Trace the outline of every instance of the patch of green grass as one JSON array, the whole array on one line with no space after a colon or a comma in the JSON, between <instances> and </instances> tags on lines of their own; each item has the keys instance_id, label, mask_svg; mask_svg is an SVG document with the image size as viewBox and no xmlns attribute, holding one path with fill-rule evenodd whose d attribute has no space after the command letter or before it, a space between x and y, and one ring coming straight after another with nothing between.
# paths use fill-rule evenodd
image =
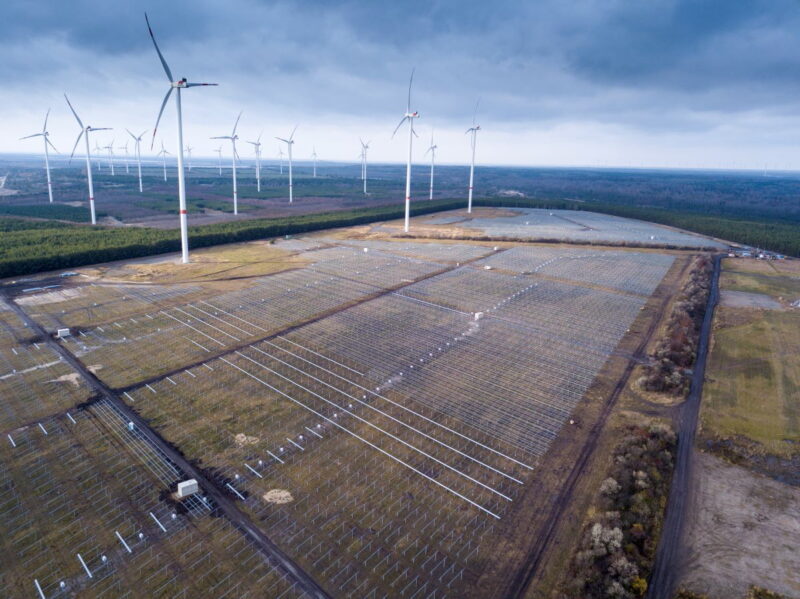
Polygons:
<instances>
[{"instance_id":1,"label":"patch of green grass","mask_svg":"<svg viewBox=\"0 0 800 599\"><path fill-rule=\"evenodd\" d=\"M724 269L722 273L720 282L723 288L729 290L757 293L768 295L776 299L781 298L793 300L800 297L800 277L774 270L764 268L757 272L752 271L752 263L738 263L726 259Z\"/></svg>"},{"instance_id":2,"label":"patch of green grass","mask_svg":"<svg viewBox=\"0 0 800 599\"><path fill-rule=\"evenodd\" d=\"M787 455L792 452L792 445L800 442L800 314L794 312L766 311L757 321L719 329L714 332L714 345L710 355L701 416L704 431L716 437L731 438L742 436L762 444L768 452L778 455Z\"/></svg>"}]
</instances>

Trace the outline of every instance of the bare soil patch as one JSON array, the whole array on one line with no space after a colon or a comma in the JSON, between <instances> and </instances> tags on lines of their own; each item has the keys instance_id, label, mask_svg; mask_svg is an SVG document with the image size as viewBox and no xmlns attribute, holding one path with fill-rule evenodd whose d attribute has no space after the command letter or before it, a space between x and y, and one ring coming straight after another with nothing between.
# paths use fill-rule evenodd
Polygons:
<instances>
[{"instance_id":1,"label":"bare soil patch","mask_svg":"<svg viewBox=\"0 0 800 599\"><path fill-rule=\"evenodd\" d=\"M789 486L730 464L710 454L697 453L695 466L694 497L687 515L688 533L685 561L681 565L681 586L693 591L705 593L712 599L722 599L744 596L753 584L793 597L800 597L800 488Z\"/></svg>"},{"instance_id":2,"label":"bare soil patch","mask_svg":"<svg viewBox=\"0 0 800 599\"><path fill-rule=\"evenodd\" d=\"M280 504L284 504L292 502L294 499L292 495L288 490L278 489L272 489L263 495L263 499L269 503Z\"/></svg>"},{"instance_id":3,"label":"bare soil patch","mask_svg":"<svg viewBox=\"0 0 800 599\"><path fill-rule=\"evenodd\" d=\"M740 308L769 309L778 310L782 309L782 305L770 296L764 294L730 290L723 290L721 293L721 305L729 307Z\"/></svg>"}]
</instances>

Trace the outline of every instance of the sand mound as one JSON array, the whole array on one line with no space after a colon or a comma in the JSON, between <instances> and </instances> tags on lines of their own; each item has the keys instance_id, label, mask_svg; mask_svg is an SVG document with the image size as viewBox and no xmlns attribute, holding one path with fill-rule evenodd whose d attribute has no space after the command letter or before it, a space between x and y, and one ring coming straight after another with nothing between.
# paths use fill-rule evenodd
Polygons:
<instances>
[{"instance_id":1,"label":"sand mound","mask_svg":"<svg viewBox=\"0 0 800 599\"><path fill-rule=\"evenodd\" d=\"M254 436L248 436L243 433L239 433L235 435L235 442L238 447L243 447L255 444L259 442L259 438Z\"/></svg>"},{"instance_id":2,"label":"sand mound","mask_svg":"<svg viewBox=\"0 0 800 599\"><path fill-rule=\"evenodd\" d=\"M289 503L294 499L292 495L288 490L278 489L272 489L263 495L263 499L269 503L282 504Z\"/></svg>"},{"instance_id":3,"label":"sand mound","mask_svg":"<svg viewBox=\"0 0 800 599\"><path fill-rule=\"evenodd\" d=\"M70 383L76 387L80 387L80 374L76 372L77 373L69 373L58 377L48 382L65 383Z\"/></svg>"}]
</instances>

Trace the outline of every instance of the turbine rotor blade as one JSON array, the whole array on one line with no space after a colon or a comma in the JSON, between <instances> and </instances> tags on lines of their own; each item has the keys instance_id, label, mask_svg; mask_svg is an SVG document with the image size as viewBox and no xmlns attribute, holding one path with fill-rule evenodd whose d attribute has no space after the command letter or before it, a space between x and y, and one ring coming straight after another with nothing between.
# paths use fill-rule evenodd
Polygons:
<instances>
[{"instance_id":1,"label":"turbine rotor blade","mask_svg":"<svg viewBox=\"0 0 800 599\"><path fill-rule=\"evenodd\" d=\"M84 126L81 120L78 116L76 112L70 102L66 94L64 94L64 96L70 109L75 117L77 121L83 130Z\"/></svg>"},{"instance_id":2,"label":"turbine rotor blade","mask_svg":"<svg viewBox=\"0 0 800 599\"><path fill-rule=\"evenodd\" d=\"M38 133L30 135L29 135L18 139L22 140L45 135L42 133Z\"/></svg>"},{"instance_id":3,"label":"turbine rotor blade","mask_svg":"<svg viewBox=\"0 0 800 599\"><path fill-rule=\"evenodd\" d=\"M392 137L393 138L402 125L403 125L406 120L409 120L409 117L405 116L404 116L393 132Z\"/></svg>"},{"instance_id":4,"label":"turbine rotor blade","mask_svg":"<svg viewBox=\"0 0 800 599\"><path fill-rule=\"evenodd\" d=\"M80 141L85 132L86 131L82 129L77 138L70 155L70 163L74 156L75 152Z\"/></svg>"},{"instance_id":5,"label":"turbine rotor blade","mask_svg":"<svg viewBox=\"0 0 800 599\"><path fill-rule=\"evenodd\" d=\"M173 76L159 48L155 39L154 34L150 25L147 13L145 13L145 17L149 33L150 36L167 77L170 83L174 82Z\"/></svg>"},{"instance_id":6,"label":"turbine rotor blade","mask_svg":"<svg viewBox=\"0 0 800 599\"><path fill-rule=\"evenodd\" d=\"M294 129L293 129L291 134L289 138L289 141L293 140L293 137L298 127L298 125L295 125Z\"/></svg>"},{"instance_id":7,"label":"turbine rotor blade","mask_svg":"<svg viewBox=\"0 0 800 599\"><path fill-rule=\"evenodd\" d=\"M45 133L47 130L47 124L49 116L50 110L50 108L48 108L44 122L42 133Z\"/></svg>"},{"instance_id":8,"label":"turbine rotor blade","mask_svg":"<svg viewBox=\"0 0 800 599\"><path fill-rule=\"evenodd\" d=\"M183 87L190 88L188 87L207 86L218 86L218 84L216 83L185 83Z\"/></svg>"},{"instance_id":9,"label":"turbine rotor blade","mask_svg":"<svg viewBox=\"0 0 800 599\"><path fill-rule=\"evenodd\" d=\"M57 153L60 153L54 145L49 139L46 135L45 137L45 140L47 144L49 144L52 149Z\"/></svg>"},{"instance_id":10,"label":"turbine rotor blade","mask_svg":"<svg viewBox=\"0 0 800 599\"><path fill-rule=\"evenodd\" d=\"M410 113L411 99L411 92L413 81L414 74L415 70L415 66L412 70L409 83L408 95L407 108L407 112Z\"/></svg>"},{"instance_id":11,"label":"turbine rotor blade","mask_svg":"<svg viewBox=\"0 0 800 599\"><path fill-rule=\"evenodd\" d=\"M236 119L232 134L231 133L231 138L235 137L236 133L236 130L238 126L238 123L242 115L242 112L240 112Z\"/></svg>"},{"instance_id":12,"label":"turbine rotor blade","mask_svg":"<svg viewBox=\"0 0 800 599\"><path fill-rule=\"evenodd\" d=\"M162 102L162 104L158 116L154 129L153 136L151 143L151 150L152 150L158 126L167 102L174 88L170 87Z\"/></svg>"}]
</instances>

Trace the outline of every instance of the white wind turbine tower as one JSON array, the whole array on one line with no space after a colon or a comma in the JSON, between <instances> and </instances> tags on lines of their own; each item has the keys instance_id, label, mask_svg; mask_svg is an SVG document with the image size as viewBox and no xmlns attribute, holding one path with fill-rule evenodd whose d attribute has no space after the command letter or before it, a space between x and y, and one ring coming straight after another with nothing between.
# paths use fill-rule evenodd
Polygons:
<instances>
[{"instance_id":1,"label":"white wind turbine tower","mask_svg":"<svg viewBox=\"0 0 800 599\"><path fill-rule=\"evenodd\" d=\"M49 133L47 130L47 125L50 109L48 109L44 122L42 132L23 137L22 139L27 139L40 136L43 138L44 145L45 161L47 184L48 188L49 202L53 204L53 198L49 160L49 152L48 145L53 148L53 150L57 152L56 148L49 139Z\"/></svg>"},{"instance_id":2,"label":"white wind turbine tower","mask_svg":"<svg viewBox=\"0 0 800 599\"><path fill-rule=\"evenodd\" d=\"M468 197L468 213L472 213L473 184L474 176L476 141L477 132L481 129L479 125L476 125L476 117L479 101L477 101L473 117L472 127L465 132L467 134L471 134L471 145L472 153L471 158L469 182Z\"/></svg>"},{"instance_id":3,"label":"white wind turbine tower","mask_svg":"<svg viewBox=\"0 0 800 599\"><path fill-rule=\"evenodd\" d=\"M405 216L404 223L404 233L409 231L410 208L411 190L411 168L412 154L413 138L416 134L412 121L420 116L417 111L411 112L411 91L414 73L414 69L412 69L409 85L407 107L406 112L393 133L392 138L407 120L409 124L409 142L406 178Z\"/></svg>"},{"instance_id":4,"label":"white wind turbine tower","mask_svg":"<svg viewBox=\"0 0 800 599\"><path fill-rule=\"evenodd\" d=\"M292 153L292 147L294 143L293 136L296 131L297 127L296 125L288 139L276 137L276 139L283 142L287 144L288 150L288 163L289 185L289 202L292 203L293 201L293 176Z\"/></svg>"},{"instance_id":5,"label":"white wind turbine tower","mask_svg":"<svg viewBox=\"0 0 800 599\"><path fill-rule=\"evenodd\" d=\"M135 150L137 161L138 174L139 188L140 193L144 192L143 191L142 181L141 158L140 147L141 141L144 135L148 131L144 131L138 137L133 134L130 130L127 130L130 136L134 139L135 143Z\"/></svg>"},{"instance_id":6,"label":"white wind turbine tower","mask_svg":"<svg viewBox=\"0 0 800 599\"><path fill-rule=\"evenodd\" d=\"M96 223L96 215L94 201L94 196L91 163L91 152L89 142L89 134L94 131L111 130L111 128L94 128L90 126L84 126L81 120L69 101L68 97L64 94L66 100L81 129L70 156L70 162L82 137L84 137L86 149L86 160L87 176L91 221L94 226Z\"/></svg>"},{"instance_id":7,"label":"white wind turbine tower","mask_svg":"<svg viewBox=\"0 0 800 599\"><path fill-rule=\"evenodd\" d=\"M129 174L129 158L128 143L127 140L124 146L120 146L116 149L124 150L125 154L125 162L126 174Z\"/></svg>"},{"instance_id":8,"label":"white wind turbine tower","mask_svg":"<svg viewBox=\"0 0 800 599\"><path fill-rule=\"evenodd\" d=\"M106 149L108 153L109 162L111 175L113 176L115 175L113 155L113 148L114 138L107 146L102 149Z\"/></svg>"},{"instance_id":9,"label":"white wind turbine tower","mask_svg":"<svg viewBox=\"0 0 800 599\"><path fill-rule=\"evenodd\" d=\"M313 147L312 145L312 154L311 156L313 160L313 177L316 178L317 174L317 156L314 145Z\"/></svg>"},{"instance_id":10,"label":"white wind turbine tower","mask_svg":"<svg viewBox=\"0 0 800 599\"><path fill-rule=\"evenodd\" d=\"M181 234L182 263L189 263L188 244L188 231L183 153L183 139L181 93L182 89L199 86L214 86L214 83L191 83L184 77L176 81L173 76L157 44L151 27L145 13L148 30L161 63L169 82L170 87L163 100L154 131L153 136L154 141L158 125L166 104L173 90L177 90L176 95L177 131L177 140L178 154L177 159L179 202L179 210Z\"/></svg>"},{"instance_id":11,"label":"white wind turbine tower","mask_svg":"<svg viewBox=\"0 0 800 599\"><path fill-rule=\"evenodd\" d=\"M254 146L255 156L256 175L257 181L257 190L260 194L261 188L261 144L260 140L264 132L262 131L255 142L253 141L246 142Z\"/></svg>"},{"instance_id":12,"label":"white wind turbine tower","mask_svg":"<svg viewBox=\"0 0 800 599\"><path fill-rule=\"evenodd\" d=\"M279 147L279 151L278 153L279 157L280 173L282 176L283 172L283 159L284 153L281 147Z\"/></svg>"},{"instance_id":13,"label":"white wind turbine tower","mask_svg":"<svg viewBox=\"0 0 800 599\"><path fill-rule=\"evenodd\" d=\"M222 150L222 145L220 145L217 149L213 150L218 154L218 162L219 176L223 175L222 174L221 160Z\"/></svg>"},{"instance_id":14,"label":"white wind turbine tower","mask_svg":"<svg viewBox=\"0 0 800 599\"><path fill-rule=\"evenodd\" d=\"M238 138L236 131L242 113L240 112L237 117L231 136L220 136L210 138L212 139L227 139L231 141L232 145L232 170L233 192L234 215L238 215L238 198L237 185L236 162L239 158L236 148L236 141Z\"/></svg>"},{"instance_id":15,"label":"white wind turbine tower","mask_svg":"<svg viewBox=\"0 0 800 599\"><path fill-rule=\"evenodd\" d=\"M95 165L98 171L98 174L101 170L101 163L100 158L101 150L104 149L100 147L98 142L96 140L94 149L95 153Z\"/></svg>"},{"instance_id":16,"label":"white wind turbine tower","mask_svg":"<svg viewBox=\"0 0 800 599\"><path fill-rule=\"evenodd\" d=\"M435 152L438 147L434 143L433 130L432 128L431 135L431 143L430 147L426 151L426 155L429 151L431 155L430 179L429 196L429 200L433 199L434 173L435 156Z\"/></svg>"},{"instance_id":17,"label":"white wind turbine tower","mask_svg":"<svg viewBox=\"0 0 800 599\"><path fill-rule=\"evenodd\" d=\"M359 139L362 149L361 157L362 161L362 172L361 176L363 183L363 192L365 196L367 193L367 151L369 148L370 141L366 143L360 138Z\"/></svg>"},{"instance_id":18,"label":"white wind turbine tower","mask_svg":"<svg viewBox=\"0 0 800 599\"><path fill-rule=\"evenodd\" d=\"M167 180L166 155L171 154L165 149L162 139L161 144L161 150L157 154L157 156L162 156L163 172L163 176L165 183Z\"/></svg>"},{"instance_id":19,"label":"white wind turbine tower","mask_svg":"<svg viewBox=\"0 0 800 599\"><path fill-rule=\"evenodd\" d=\"M188 169L190 172L192 169L191 157L192 155L192 147L187 145L185 149L187 155Z\"/></svg>"}]
</instances>

